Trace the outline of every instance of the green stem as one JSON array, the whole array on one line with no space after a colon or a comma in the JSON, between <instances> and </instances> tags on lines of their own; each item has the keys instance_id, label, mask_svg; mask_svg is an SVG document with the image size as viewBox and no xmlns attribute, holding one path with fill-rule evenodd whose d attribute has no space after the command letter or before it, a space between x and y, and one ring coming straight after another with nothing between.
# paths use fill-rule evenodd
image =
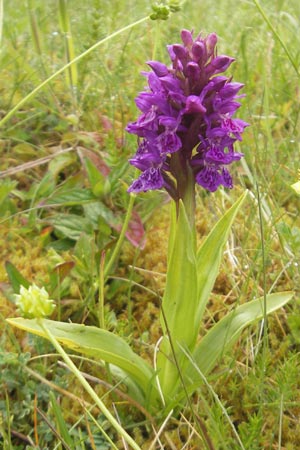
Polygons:
<instances>
[{"instance_id":1,"label":"green stem","mask_svg":"<svg viewBox=\"0 0 300 450\"><path fill-rule=\"evenodd\" d=\"M195 239L196 237L195 226L195 210L196 206L195 195L195 183L194 176L192 170L189 165L187 165L186 174L187 174L186 179L186 184L184 194L182 199L184 204L186 213L191 227L192 233L193 238ZM196 240L194 240L194 245L196 245Z\"/></svg>"},{"instance_id":2,"label":"green stem","mask_svg":"<svg viewBox=\"0 0 300 450\"><path fill-rule=\"evenodd\" d=\"M110 271L110 270L118 256L125 237L125 236L131 216L135 199L135 195L130 193L130 197L128 207L123 225L119 237L109 261L105 267L104 272L104 278L106 278Z\"/></svg>"},{"instance_id":3,"label":"green stem","mask_svg":"<svg viewBox=\"0 0 300 450\"><path fill-rule=\"evenodd\" d=\"M263 281L263 372L265 376L266 370L266 360L268 345L268 332L267 309L267 292L266 269L266 256L265 249L264 230L262 212L260 193L258 183L256 183L257 196L258 206L259 219L260 229L261 247L262 257L262 265L263 273L262 271Z\"/></svg>"},{"instance_id":4,"label":"green stem","mask_svg":"<svg viewBox=\"0 0 300 450\"><path fill-rule=\"evenodd\" d=\"M93 389L86 380L73 362L56 339L48 329L45 325L42 319L40 319L39 324L47 337L54 347L64 360L68 367L84 388L91 397L97 406L110 423L115 429L134 450L141 450L140 448L118 422L106 407Z\"/></svg>"},{"instance_id":5,"label":"green stem","mask_svg":"<svg viewBox=\"0 0 300 450\"><path fill-rule=\"evenodd\" d=\"M124 27L101 40L96 43L84 52L73 59L49 77L34 89L26 96L14 107L6 114L0 122L0 127L6 123L14 114L17 111L29 100L35 96L39 91L60 74L86 56L92 52L101 45L120 34L144 22L149 19L149 15L131 24Z\"/></svg>"},{"instance_id":6,"label":"green stem","mask_svg":"<svg viewBox=\"0 0 300 450\"><path fill-rule=\"evenodd\" d=\"M99 270L99 317L99 327L103 329L105 328L104 309L104 274L105 256L105 252L103 251L101 255L100 265Z\"/></svg>"},{"instance_id":7,"label":"green stem","mask_svg":"<svg viewBox=\"0 0 300 450\"><path fill-rule=\"evenodd\" d=\"M70 23L67 6L67 0L59 0L59 16L61 27L62 32L64 36L65 44L65 51L67 62L69 62L75 59L75 54L73 41ZM68 68L67 77L67 82L70 86L74 101L76 101L76 91L78 75L77 74L77 68L75 64L73 64Z\"/></svg>"},{"instance_id":8,"label":"green stem","mask_svg":"<svg viewBox=\"0 0 300 450\"><path fill-rule=\"evenodd\" d=\"M179 202L180 198L183 201L185 209L191 228L194 229L195 225L195 181L193 172L191 168L187 162L184 156L178 152L174 152L171 157L171 173L177 181L176 203L177 209L177 216L179 212Z\"/></svg>"},{"instance_id":9,"label":"green stem","mask_svg":"<svg viewBox=\"0 0 300 450\"><path fill-rule=\"evenodd\" d=\"M160 22L161 21L157 20L155 26L155 33L154 44L152 54L152 58L153 60L157 59L157 53L158 45L160 38L160 33L161 29L160 26Z\"/></svg>"},{"instance_id":10,"label":"green stem","mask_svg":"<svg viewBox=\"0 0 300 450\"><path fill-rule=\"evenodd\" d=\"M36 17L35 12L36 11L32 3L32 0L27 0L28 12L29 16L32 35L33 43L36 51L40 58L42 58L42 49L41 42L38 25Z\"/></svg>"}]
</instances>

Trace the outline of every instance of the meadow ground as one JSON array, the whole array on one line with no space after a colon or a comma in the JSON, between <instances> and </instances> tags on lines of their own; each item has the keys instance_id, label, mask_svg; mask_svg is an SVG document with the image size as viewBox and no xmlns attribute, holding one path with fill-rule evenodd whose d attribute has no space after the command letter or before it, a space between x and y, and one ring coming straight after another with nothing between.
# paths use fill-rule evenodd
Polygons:
<instances>
[{"instance_id":1,"label":"meadow ground","mask_svg":"<svg viewBox=\"0 0 300 450\"><path fill-rule=\"evenodd\" d=\"M199 242L246 188L250 192L235 220L205 317L202 334L230 310L266 293L294 290L294 297L285 307L270 315L266 327L260 322L245 329L231 352L225 354L208 378L181 411L166 420L150 416L124 396L124 390L98 362L76 355L73 359L109 409L140 448L235 450L297 449L300 441L300 305L299 301L300 227L299 215L300 199L290 185L298 180L300 165L299 89L300 69L300 6L298 0L232 1L185 0L181 9L164 21L154 21L147 18L152 11L148 1L64 1L13 0L1 3L2 15L0 66L0 156L0 316L1 326L0 355L0 445L4 449L92 449L127 448L108 420L97 409L47 341L11 327L4 319L18 316L13 296L22 284L44 285L57 305L53 319L106 327L126 340L144 358L152 363L154 347L160 335L158 294L164 289L169 225L169 200L164 192L141 193L135 200L130 231L110 272L104 288L104 312L99 309L99 267L103 250L109 254L120 234L129 203L128 187L135 174L127 159L136 152L136 138L125 132L126 124L138 117L134 99L146 83L140 72L148 69L144 62L156 59L168 64L167 44L178 42L181 28L218 34L218 53L232 55L236 60L229 70L235 80L245 84L242 106L236 115L251 124L238 147L246 156L234 166L234 189L210 193L198 188L196 222ZM85 53L77 62L43 83L73 58Z\"/></svg>"}]
</instances>

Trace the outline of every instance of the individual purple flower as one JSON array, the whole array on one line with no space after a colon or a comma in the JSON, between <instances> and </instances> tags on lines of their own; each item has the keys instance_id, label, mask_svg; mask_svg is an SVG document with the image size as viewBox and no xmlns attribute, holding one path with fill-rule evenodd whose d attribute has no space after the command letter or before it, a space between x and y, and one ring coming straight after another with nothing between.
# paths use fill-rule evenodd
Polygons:
<instances>
[{"instance_id":1,"label":"individual purple flower","mask_svg":"<svg viewBox=\"0 0 300 450\"><path fill-rule=\"evenodd\" d=\"M140 93L136 99L136 103L142 114L136 121L128 124L127 131L138 136L139 144L136 154L129 162L143 172L132 184L128 192L144 192L148 190L165 188L176 201L183 196L193 173L193 182L214 193L220 185L232 189L233 183L228 168L233 162L240 160L243 154L234 151L234 142L242 140L242 133L249 123L233 117L240 105L239 99L244 96L238 94L244 84L234 82L228 77L221 75L235 60L227 55L216 55L217 36L213 33L205 37L200 34L193 40L193 33L187 30L181 30L182 43L167 46L172 65L168 67L159 61L151 61L147 63L153 71L143 73L148 83L148 89Z\"/></svg>"},{"instance_id":2,"label":"individual purple flower","mask_svg":"<svg viewBox=\"0 0 300 450\"><path fill-rule=\"evenodd\" d=\"M146 169L138 179L134 181L128 190L128 192L132 192L136 193L141 192L145 192L149 190L160 189L162 188L164 184L164 180L163 179L159 168L150 167L149 169Z\"/></svg>"}]
</instances>

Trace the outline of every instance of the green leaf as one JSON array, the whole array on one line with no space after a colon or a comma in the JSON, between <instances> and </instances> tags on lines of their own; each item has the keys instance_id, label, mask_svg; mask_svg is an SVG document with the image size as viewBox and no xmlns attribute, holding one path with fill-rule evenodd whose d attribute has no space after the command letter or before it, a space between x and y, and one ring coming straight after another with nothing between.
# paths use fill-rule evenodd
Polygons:
<instances>
[{"instance_id":1,"label":"green leaf","mask_svg":"<svg viewBox=\"0 0 300 450\"><path fill-rule=\"evenodd\" d=\"M70 151L71 152L63 153L57 153L54 158L50 161L48 167L48 171L51 172L53 178L55 179L64 169L69 167L76 162L77 158L76 152Z\"/></svg>"},{"instance_id":2,"label":"green leaf","mask_svg":"<svg viewBox=\"0 0 300 450\"><path fill-rule=\"evenodd\" d=\"M121 368L137 385L143 393L145 400L150 395L155 394L152 382L154 378L154 371L143 359L136 354L122 338L106 330L94 327L77 324L58 322L44 319L43 322L44 326L48 328L53 336L63 345L73 350L96 358ZM10 324L28 332L44 337L47 337L36 319L12 318L7 320Z\"/></svg>"},{"instance_id":3,"label":"green leaf","mask_svg":"<svg viewBox=\"0 0 300 450\"><path fill-rule=\"evenodd\" d=\"M170 227L168 245L168 259L167 257L168 264L171 259L171 257L173 250L175 241L176 229L176 203L174 202L172 202L171 207L171 216Z\"/></svg>"},{"instance_id":4,"label":"green leaf","mask_svg":"<svg viewBox=\"0 0 300 450\"><path fill-rule=\"evenodd\" d=\"M203 314L208 300L214 285L217 276L219 272L220 265L222 258L224 249L232 224L239 209L247 196L247 190L222 217L213 228L200 247L197 254L198 291L198 302L197 307L195 310L196 323L198 323L200 327Z\"/></svg>"},{"instance_id":5,"label":"green leaf","mask_svg":"<svg viewBox=\"0 0 300 450\"><path fill-rule=\"evenodd\" d=\"M57 424L61 436L60 437L63 441L65 447L65 443L70 449L74 448L73 442L70 436L65 420L64 420L60 406L57 402L55 396L51 390L49 393L49 397L50 399L53 412L56 419Z\"/></svg>"},{"instance_id":6,"label":"green leaf","mask_svg":"<svg viewBox=\"0 0 300 450\"><path fill-rule=\"evenodd\" d=\"M93 225L95 229L98 229L99 224L99 220L101 220L111 227L115 227L117 224L117 220L113 213L111 209L106 206L105 204L98 200L98 201L94 203L86 204L83 207L85 216Z\"/></svg>"},{"instance_id":7,"label":"green leaf","mask_svg":"<svg viewBox=\"0 0 300 450\"><path fill-rule=\"evenodd\" d=\"M6 180L1 180L0 185L0 207L4 201L7 197L13 190L16 187L17 183L18 182L14 181L8 179Z\"/></svg>"},{"instance_id":8,"label":"green leaf","mask_svg":"<svg viewBox=\"0 0 300 450\"><path fill-rule=\"evenodd\" d=\"M88 275L92 278L94 276L95 262L95 258L96 248L94 236L88 235L86 233L82 233L75 245L74 251L74 255L76 258L76 271L82 272L83 277Z\"/></svg>"},{"instance_id":9,"label":"green leaf","mask_svg":"<svg viewBox=\"0 0 300 450\"><path fill-rule=\"evenodd\" d=\"M173 213L173 218L176 222L172 227L170 247L169 251L170 255L169 259L165 292L162 302L163 311L173 344L176 353L180 344L190 348L194 345L197 335L198 328L195 323L195 313L197 306L197 272L195 242L195 230L191 228L183 203L180 201L177 221ZM160 382L163 393L168 396L178 380L178 371L176 366L172 360L172 351L166 331L163 314L161 316L161 323L165 336L160 348L157 365L159 373ZM177 361L180 365L183 361ZM182 357L181 351L179 356Z\"/></svg>"},{"instance_id":10,"label":"green leaf","mask_svg":"<svg viewBox=\"0 0 300 450\"><path fill-rule=\"evenodd\" d=\"M180 201L179 208L179 212L175 228L174 238L172 235L173 243L168 267L166 285L162 305L168 326L173 340L188 345L194 341L194 335L193 328L197 298L197 284L196 261L195 248L194 244L195 240L193 234L194 230L192 230L185 211L184 204ZM163 318L161 317L161 323L164 330L166 329ZM183 319L189 326L183 328L182 323Z\"/></svg>"},{"instance_id":11,"label":"green leaf","mask_svg":"<svg viewBox=\"0 0 300 450\"><path fill-rule=\"evenodd\" d=\"M70 239L77 240L80 236L83 231L87 234L93 234L93 227L90 221L83 217L73 214L66 214L60 213L62 214L57 214L53 217L47 218L47 222L53 226L60 236L66 237Z\"/></svg>"},{"instance_id":12,"label":"green leaf","mask_svg":"<svg viewBox=\"0 0 300 450\"><path fill-rule=\"evenodd\" d=\"M55 182L51 173L47 172L45 176L38 182L40 183L34 184L31 187L31 188L28 193L28 199L31 199L31 207L32 207L37 204L42 199L43 201L45 197L47 197L52 194L55 188Z\"/></svg>"},{"instance_id":13,"label":"green leaf","mask_svg":"<svg viewBox=\"0 0 300 450\"><path fill-rule=\"evenodd\" d=\"M83 158L89 181L93 192L96 196L100 196L104 193L105 187L105 182L107 178L102 174L89 158L85 157L86 158Z\"/></svg>"},{"instance_id":14,"label":"green leaf","mask_svg":"<svg viewBox=\"0 0 300 450\"><path fill-rule=\"evenodd\" d=\"M46 204L55 204L69 206L77 205L81 205L86 203L95 202L96 198L92 192L92 191L88 189L73 188L68 190L60 189L54 193L47 199Z\"/></svg>"},{"instance_id":15,"label":"green leaf","mask_svg":"<svg viewBox=\"0 0 300 450\"><path fill-rule=\"evenodd\" d=\"M223 318L209 330L205 336L203 337L193 353L193 359L200 370L205 375L209 373L227 350L236 342L244 328L256 321L264 318L264 299L261 297L238 307ZM267 295L266 313L269 314L284 306L293 296L293 292L284 292ZM194 382L199 382L199 375L190 363L186 370L187 377Z\"/></svg>"},{"instance_id":16,"label":"green leaf","mask_svg":"<svg viewBox=\"0 0 300 450\"><path fill-rule=\"evenodd\" d=\"M19 294L20 288L23 285L26 289L30 287L30 282L24 278L22 274L19 271L11 262L7 261L5 264L5 268L11 284L14 292L15 294Z\"/></svg>"}]
</instances>

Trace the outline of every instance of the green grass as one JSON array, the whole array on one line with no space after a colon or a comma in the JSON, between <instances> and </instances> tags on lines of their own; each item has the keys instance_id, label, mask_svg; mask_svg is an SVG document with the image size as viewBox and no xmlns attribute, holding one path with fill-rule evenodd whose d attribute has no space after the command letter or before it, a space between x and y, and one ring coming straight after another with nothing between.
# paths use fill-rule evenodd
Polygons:
<instances>
[{"instance_id":1,"label":"green grass","mask_svg":"<svg viewBox=\"0 0 300 450\"><path fill-rule=\"evenodd\" d=\"M1 354L0 433L4 449L39 448L104 449L125 447L110 425L58 360L48 342L13 331L5 322L5 317L17 315L4 263L9 260L27 280L46 287L58 304L57 319L92 324L99 323L98 284L101 255L104 250L108 258L118 239L129 201L126 189L134 175L126 160L135 152L136 140L125 133L124 126L138 115L133 99L146 83L139 73L146 69L145 61L156 58L167 63L166 44L178 41L181 27L219 35L219 52L233 56L237 59L231 70L234 80L245 83L243 105L238 115L251 124L240 147L246 158L235 169L235 190L208 195L200 190L197 194L197 223L200 239L224 212L245 188L252 193L235 223L206 317L206 329L235 306L268 292L295 289L295 298L285 309L269 317L265 334L261 323L244 331L233 352L226 355L192 400L195 415L187 406L181 416L171 417L164 423L147 416L135 405L129 403L104 367L100 367L93 361L75 360L80 369L94 378L89 380L108 407L141 448L192 449L205 447L199 429L206 435L208 448L222 450L296 449L300 438L299 414L300 410L299 359L300 341L299 297L300 200L289 186L298 178L300 141L299 123L300 9L298 0L262 0L260 9L256 1L221 0L217 2L186 0L181 11L164 22L145 21L104 42L47 83L33 95L29 94L70 61L72 53L77 57L108 36L152 13L148 1L121 1L19 2L13 0L4 4L0 64L1 93L0 106L2 120L20 102L29 97L7 120L2 121L0 145L0 222ZM159 336L157 292L161 293L164 281L166 245L169 222L167 208L158 208L165 197L159 194L145 194L136 199L134 208L142 220L147 239L144 250L137 250L127 241L123 243L120 259L112 265L111 278L105 287L104 320L107 328L126 338L140 354L152 361L154 346ZM72 39L66 43L65 33L69 26ZM99 203L97 207L90 203L95 197ZM131 270L133 264L145 270Z\"/></svg>"}]
</instances>

